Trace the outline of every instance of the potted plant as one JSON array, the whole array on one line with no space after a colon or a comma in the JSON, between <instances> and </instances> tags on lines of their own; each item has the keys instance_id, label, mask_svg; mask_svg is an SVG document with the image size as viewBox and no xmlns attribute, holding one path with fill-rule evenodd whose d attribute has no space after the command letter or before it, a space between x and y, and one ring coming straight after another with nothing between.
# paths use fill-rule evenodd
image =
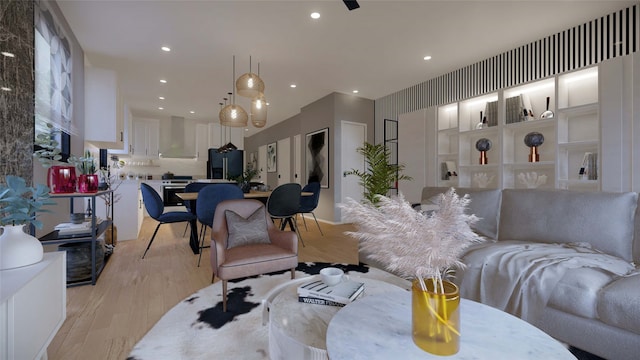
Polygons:
<instances>
[{"instance_id":1,"label":"potted plant","mask_svg":"<svg viewBox=\"0 0 640 360\"><path fill-rule=\"evenodd\" d=\"M52 193L72 193L76 191L76 176L75 167L71 165L54 165L54 162L61 161L62 159L61 151L59 147L59 143L56 138L60 131L54 128L53 125L48 123L49 133L40 133L36 136L33 157L37 159L44 168L48 169L47 180L47 185Z\"/></svg>"},{"instance_id":2,"label":"potted plant","mask_svg":"<svg viewBox=\"0 0 640 360\"><path fill-rule=\"evenodd\" d=\"M49 199L49 187L39 184L35 187L28 187L24 178L8 175L6 179L6 184L0 184L0 225L3 230L0 240L0 270L14 268L33 264L42 260L43 254L43 249L39 240L24 231L24 225L31 224L37 228L42 228L42 223L36 219L36 213L48 211L40 208L44 205L56 204Z\"/></svg>"},{"instance_id":3,"label":"potted plant","mask_svg":"<svg viewBox=\"0 0 640 360\"><path fill-rule=\"evenodd\" d=\"M364 156L366 165L366 171L355 169L346 172L345 175L357 175L360 179L360 183L364 188L364 198L371 203L376 204L378 201L377 195L386 195L391 185L396 184L401 180L413 180L410 176L405 175L400 173L404 170L404 164L389 164L390 153L389 149L383 144L372 144L365 142L363 147L357 148L357 151Z\"/></svg>"},{"instance_id":4,"label":"potted plant","mask_svg":"<svg viewBox=\"0 0 640 360\"><path fill-rule=\"evenodd\" d=\"M244 193L249 193L251 189L251 181L258 173L258 171L254 169L252 164L248 163L245 171L240 175L230 179L236 181L238 185Z\"/></svg>"},{"instance_id":5,"label":"potted plant","mask_svg":"<svg viewBox=\"0 0 640 360\"><path fill-rule=\"evenodd\" d=\"M68 162L75 165L75 167L80 174L78 178L78 192L85 193L92 193L98 191L99 180L96 171L97 169L94 158L89 150L86 150L83 157L70 156Z\"/></svg>"},{"instance_id":6,"label":"potted plant","mask_svg":"<svg viewBox=\"0 0 640 360\"><path fill-rule=\"evenodd\" d=\"M470 201L469 196L459 197L452 187L447 193L441 194L435 202L438 209L432 212L422 212L414 210L401 194L393 198L377 195L377 203L369 202L360 203L352 199L340 205L346 220L355 223L358 230L346 233L360 241L360 248L371 254L371 257L383 263L388 270L413 280L412 293L412 315L413 339L417 346L428 352L439 355L453 355L459 350L459 291L456 285L447 278L454 269L465 265L458 259L470 245L483 240L470 227L479 219L474 215L465 215L465 209Z\"/></svg>"}]
</instances>

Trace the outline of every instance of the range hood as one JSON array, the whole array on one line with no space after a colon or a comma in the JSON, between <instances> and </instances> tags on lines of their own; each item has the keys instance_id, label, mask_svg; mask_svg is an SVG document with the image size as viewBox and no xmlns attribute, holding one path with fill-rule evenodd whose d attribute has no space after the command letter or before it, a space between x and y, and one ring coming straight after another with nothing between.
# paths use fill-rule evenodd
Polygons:
<instances>
[{"instance_id":1,"label":"range hood","mask_svg":"<svg viewBox=\"0 0 640 360\"><path fill-rule=\"evenodd\" d=\"M167 141L164 144L160 150L160 158L175 158L192 159L196 158L194 149L187 150L185 147L185 121L184 117L175 116L171 116L170 122L167 128L169 136Z\"/></svg>"}]
</instances>

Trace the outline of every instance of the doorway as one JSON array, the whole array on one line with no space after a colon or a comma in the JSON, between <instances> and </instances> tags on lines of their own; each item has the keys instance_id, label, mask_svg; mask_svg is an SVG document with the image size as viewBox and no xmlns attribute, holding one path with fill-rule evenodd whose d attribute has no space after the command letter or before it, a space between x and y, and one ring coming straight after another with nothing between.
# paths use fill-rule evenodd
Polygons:
<instances>
[{"instance_id":1,"label":"doorway","mask_svg":"<svg viewBox=\"0 0 640 360\"><path fill-rule=\"evenodd\" d=\"M341 202L344 203L348 197L360 202L363 198L363 187L360 185L358 176L344 174L352 169L356 169L361 171L365 171L365 165L364 156L357 152L357 149L363 146L367 138L367 124L343 121L341 123L341 158L342 170L341 193Z\"/></svg>"}]
</instances>

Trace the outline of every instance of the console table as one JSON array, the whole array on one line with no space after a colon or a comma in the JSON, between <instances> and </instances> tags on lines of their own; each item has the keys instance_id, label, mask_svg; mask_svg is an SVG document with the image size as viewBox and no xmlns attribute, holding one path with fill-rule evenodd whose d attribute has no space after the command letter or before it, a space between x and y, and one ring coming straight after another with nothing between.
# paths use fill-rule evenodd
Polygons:
<instances>
[{"instance_id":1,"label":"console table","mask_svg":"<svg viewBox=\"0 0 640 360\"><path fill-rule=\"evenodd\" d=\"M42 261L32 265L0 271L0 359L46 359L48 346L66 318L66 252L46 252Z\"/></svg>"},{"instance_id":2,"label":"console table","mask_svg":"<svg viewBox=\"0 0 640 360\"><path fill-rule=\"evenodd\" d=\"M332 318L327 331L327 350L331 360L367 360L401 358L406 359L441 359L445 357L427 353L416 346L412 341L411 308L411 293L407 291L392 291L363 298L344 307ZM516 317L483 304L461 298L460 309L461 334L459 353L445 358L450 359L518 359L522 360L555 359L576 359L562 344L534 326Z\"/></svg>"}]
</instances>

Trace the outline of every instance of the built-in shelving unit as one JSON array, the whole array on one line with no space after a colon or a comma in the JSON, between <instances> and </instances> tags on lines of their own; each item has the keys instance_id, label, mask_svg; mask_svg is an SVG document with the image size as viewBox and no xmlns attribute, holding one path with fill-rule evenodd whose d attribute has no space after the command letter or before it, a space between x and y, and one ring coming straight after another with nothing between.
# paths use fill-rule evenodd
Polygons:
<instances>
[{"instance_id":1,"label":"built-in shelving unit","mask_svg":"<svg viewBox=\"0 0 640 360\"><path fill-rule=\"evenodd\" d=\"M57 245L73 243L91 243L91 274L90 279L67 282L67 286L75 286L89 284L95 285L109 257L105 255L104 261L99 262L98 256L103 253L97 251L98 246L101 246L99 239L109 227L113 227L113 223L110 219L113 219L113 207L111 207L111 218L105 219L98 223L95 211L93 211L90 219L91 223L91 231L89 234L67 235L60 235L57 229L39 238L43 245ZM70 213L74 213L74 205L73 200L76 198L89 198L95 209L96 198L103 196L107 196L111 198L111 203L113 203L113 190L105 190L94 193L79 193L57 194L50 194L52 199L61 198L69 198L70 204Z\"/></svg>"},{"instance_id":2,"label":"built-in shelving unit","mask_svg":"<svg viewBox=\"0 0 640 360\"><path fill-rule=\"evenodd\" d=\"M602 189L598 174L600 167L600 124L598 94L598 67L589 68L494 92L437 108L436 169L438 186L454 186L484 188L546 188L575 189L596 191ZM540 160L532 163L529 158L531 150L523 141L529 132L538 132L544 136L544 143L536 149ZM489 139L492 148L486 152L486 160L481 165L480 154L475 144L482 139Z\"/></svg>"}]
</instances>

